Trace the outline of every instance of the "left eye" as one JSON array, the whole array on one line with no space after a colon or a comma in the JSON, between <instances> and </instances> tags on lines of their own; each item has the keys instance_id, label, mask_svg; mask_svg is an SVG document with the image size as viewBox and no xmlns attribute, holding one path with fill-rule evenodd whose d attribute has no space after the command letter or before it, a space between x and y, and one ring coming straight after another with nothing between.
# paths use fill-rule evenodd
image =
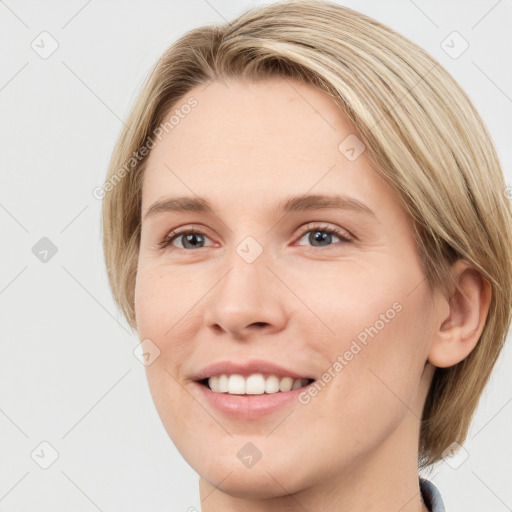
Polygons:
<instances>
[{"instance_id":1,"label":"left eye","mask_svg":"<svg viewBox=\"0 0 512 512\"><path fill-rule=\"evenodd\" d=\"M314 247L326 247L332 244L332 240L333 236L343 242L347 243L352 241L352 238L348 236L348 234L337 229L329 228L327 226L322 228L318 227L311 229L311 228L307 231L301 236L300 240L306 238L309 243Z\"/></svg>"}]
</instances>

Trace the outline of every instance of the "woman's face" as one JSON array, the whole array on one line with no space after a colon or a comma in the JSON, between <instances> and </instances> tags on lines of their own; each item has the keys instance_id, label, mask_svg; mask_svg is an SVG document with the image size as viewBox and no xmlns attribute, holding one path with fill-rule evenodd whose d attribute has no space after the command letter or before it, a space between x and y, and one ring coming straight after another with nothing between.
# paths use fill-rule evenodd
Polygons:
<instances>
[{"instance_id":1,"label":"woman's face","mask_svg":"<svg viewBox=\"0 0 512 512\"><path fill-rule=\"evenodd\" d=\"M185 459L205 480L234 496L270 497L290 493L343 476L350 478L379 461L416 464L419 419L433 369L425 364L434 327L434 306L414 243L412 222L399 205L397 195L373 169L351 125L325 93L292 80L275 79L260 82L218 81L194 88L166 117L182 112L150 153L143 183L141 240L136 285L136 314L139 339L156 345L161 353L145 367L150 389L163 425ZM181 209L155 208L146 216L151 205L182 197ZM211 383L225 392L210 391L199 379L225 374ZM287 390L296 377L315 381L301 389ZM166 247L158 245L175 229L193 232L176 236ZM192 95L198 102L194 108L179 109Z\"/></svg>"}]
</instances>

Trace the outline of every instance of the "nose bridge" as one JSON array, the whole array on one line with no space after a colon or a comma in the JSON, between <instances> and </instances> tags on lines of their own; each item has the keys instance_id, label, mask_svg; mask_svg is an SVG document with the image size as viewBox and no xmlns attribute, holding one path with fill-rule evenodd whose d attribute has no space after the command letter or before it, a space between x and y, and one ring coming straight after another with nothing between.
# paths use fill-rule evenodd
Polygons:
<instances>
[{"instance_id":1,"label":"nose bridge","mask_svg":"<svg viewBox=\"0 0 512 512\"><path fill-rule=\"evenodd\" d=\"M265 251L262 245L253 236L246 236L238 245L234 246L226 260L227 273L218 286L217 300L221 300L225 302L225 308L228 304L232 304L229 307L233 312L241 307L245 307L258 302L265 296L265 284L269 279L273 277L267 266L269 264L268 257L268 251Z\"/></svg>"},{"instance_id":2,"label":"nose bridge","mask_svg":"<svg viewBox=\"0 0 512 512\"><path fill-rule=\"evenodd\" d=\"M264 249L263 245L251 236L246 236L241 242L236 245L226 258L223 276L213 290L208 302L205 320L208 326L216 325L238 336L248 327L253 324L267 324L279 329L284 317L283 305L278 303L278 297L275 292L276 278L266 265L271 266L270 251Z\"/></svg>"}]
</instances>

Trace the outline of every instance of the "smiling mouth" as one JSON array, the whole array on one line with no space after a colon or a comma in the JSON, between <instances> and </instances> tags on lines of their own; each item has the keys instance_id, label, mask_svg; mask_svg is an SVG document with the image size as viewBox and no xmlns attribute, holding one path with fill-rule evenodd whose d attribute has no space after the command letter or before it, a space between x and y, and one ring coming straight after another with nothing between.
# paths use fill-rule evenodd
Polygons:
<instances>
[{"instance_id":1,"label":"smiling mouth","mask_svg":"<svg viewBox=\"0 0 512 512\"><path fill-rule=\"evenodd\" d=\"M198 381L196 381L215 393L237 395L259 395L281 393L286 392L305 387L314 382L314 379L302 378L294 379L291 377L281 377L274 375L265 375L258 373L246 377L238 374L224 374L212 376Z\"/></svg>"}]
</instances>

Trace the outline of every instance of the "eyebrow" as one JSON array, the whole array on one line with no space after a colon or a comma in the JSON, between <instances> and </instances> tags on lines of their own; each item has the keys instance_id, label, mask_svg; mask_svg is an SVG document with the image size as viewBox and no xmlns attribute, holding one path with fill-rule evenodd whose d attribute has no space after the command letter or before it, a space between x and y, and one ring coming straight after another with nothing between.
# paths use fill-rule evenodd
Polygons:
<instances>
[{"instance_id":1,"label":"eyebrow","mask_svg":"<svg viewBox=\"0 0 512 512\"><path fill-rule=\"evenodd\" d=\"M293 196L288 198L278 203L275 211L281 211L285 213L301 211L307 211L321 209L337 209L353 211L357 213L361 213L375 217L375 212L362 202L354 198L348 196L309 194L311 195ZM190 212L199 212L211 214L215 213L212 207L205 198L197 197L191 197L184 196L180 197L171 197L156 201L149 207L144 215L144 219L158 214L164 212L173 212L177 213Z\"/></svg>"}]
</instances>

